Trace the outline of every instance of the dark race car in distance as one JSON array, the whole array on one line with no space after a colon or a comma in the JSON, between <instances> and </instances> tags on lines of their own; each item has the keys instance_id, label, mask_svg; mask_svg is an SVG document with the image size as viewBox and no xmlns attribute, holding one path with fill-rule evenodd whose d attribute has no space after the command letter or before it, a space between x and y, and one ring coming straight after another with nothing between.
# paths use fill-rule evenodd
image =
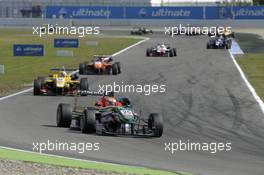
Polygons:
<instances>
[{"instance_id":1,"label":"dark race car in distance","mask_svg":"<svg viewBox=\"0 0 264 175\"><path fill-rule=\"evenodd\" d=\"M212 37L210 36L215 36L219 37L222 36L228 38L235 38L235 33L231 30L224 29L220 34L220 31L218 29L219 28L218 26L216 31L214 34L214 32L210 32L209 31L208 36Z\"/></svg>"},{"instance_id":2,"label":"dark race car in distance","mask_svg":"<svg viewBox=\"0 0 264 175\"><path fill-rule=\"evenodd\" d=\"M224 37L220 36L221 37L214 37L210 38L208 42L207 43L207 49L230 49L232 45L232 40L229 38Z\"/></svg>"},{"instance_id":3,"label":"dark race car in distance","mask_svg":"<svg viewBox=\"0 0 264 175\"><path fill-rule=\"evenodd\" d=\"M130 34L131 32L131 35L138 35L149 34L153 34L153 31L144 27L135 27L131 30Z\"/></svg>"},{"instance_id":4,"label":"dark race car in distance","mask_svg":"<svg viewBox=\"0 0 264 175\"><path fill-rule=\"evenodd\" d=\"M146 52L146 56L149 57L157 56L164 57L172 57L177 56L177 49L175 48L170 47L168 44L157 44L156 46L149 48L147 48Z\"/></svg>"}]
</instances>

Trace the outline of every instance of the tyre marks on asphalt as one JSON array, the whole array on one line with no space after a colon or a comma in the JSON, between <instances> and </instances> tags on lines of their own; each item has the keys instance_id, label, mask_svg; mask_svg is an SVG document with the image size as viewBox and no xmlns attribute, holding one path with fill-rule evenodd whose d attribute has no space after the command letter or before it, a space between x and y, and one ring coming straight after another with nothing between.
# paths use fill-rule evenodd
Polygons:
<instances>
[{"instance_id":1,"label":"tyre marks on asphalt","mask_svg":"<svg viewBox=\"0 0 264 175\"><path fill-rule=\"evenodd\" d=\"M233 105L234 112L234 116L232 117L234 118L232 127L234 131L238 131L243 123L244 123L243 115L242 114L241 107L239 103L239 101L236 97L231 91L230 89L226 88L225 89Z\"/></svg>"}]
</instances>

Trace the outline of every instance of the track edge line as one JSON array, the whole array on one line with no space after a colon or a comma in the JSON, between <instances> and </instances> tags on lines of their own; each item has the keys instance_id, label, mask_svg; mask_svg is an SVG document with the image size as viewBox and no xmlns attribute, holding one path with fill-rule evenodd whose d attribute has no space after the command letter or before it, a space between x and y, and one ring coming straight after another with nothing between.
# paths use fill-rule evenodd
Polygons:
<instances>
[{"instance_id":1,"label":"track edge line","mask_svg":"<svg viewBox=\"0 0 264 175\"><path fill-rule=\"evenodd\" d=\"M250 91L254 98L257 102L258 103L263 114L264 114L264 104L263 102L256 92L256 91L252 85L251 85L249 81L245 75L245 74L237 62L234 56L229 49L229 53L230 55L232 60L239 72L241 77L244 81Z\"/></svg>"}]
</instances>

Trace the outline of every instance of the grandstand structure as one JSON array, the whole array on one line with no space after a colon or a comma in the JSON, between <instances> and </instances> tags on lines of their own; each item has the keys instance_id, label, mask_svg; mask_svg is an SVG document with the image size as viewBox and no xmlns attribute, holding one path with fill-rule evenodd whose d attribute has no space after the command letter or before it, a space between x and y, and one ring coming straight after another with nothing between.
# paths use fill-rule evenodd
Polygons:
<instances>
[{"instance_id":1,"label":"grandstand structure","mask_svg":"<svg viewBox=\"0 0 264 175\"><path fill-rule=\"evenodd\" d=\"M252 0L0 0L0 18L44 18L45 10L47 6L217 6L226 3L245 2L252 3Z\"/></svg>"}]
</instances>

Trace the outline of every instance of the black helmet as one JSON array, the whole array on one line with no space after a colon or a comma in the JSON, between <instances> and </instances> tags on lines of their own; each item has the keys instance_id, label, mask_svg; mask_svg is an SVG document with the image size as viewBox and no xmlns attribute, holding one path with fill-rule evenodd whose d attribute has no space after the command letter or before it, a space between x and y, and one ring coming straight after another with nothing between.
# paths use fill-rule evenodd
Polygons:
<instances>
[{"instance_id":1,"label":"black helmet","mask_svg":"<svg viewBox=\"0 0 264 175\"><path fill-rule=\"evenodd\" d=\"M107 92L106 91L105 96L114 97L114 91L110 91L112 92Z\"/></svg>"}]
</instances>

